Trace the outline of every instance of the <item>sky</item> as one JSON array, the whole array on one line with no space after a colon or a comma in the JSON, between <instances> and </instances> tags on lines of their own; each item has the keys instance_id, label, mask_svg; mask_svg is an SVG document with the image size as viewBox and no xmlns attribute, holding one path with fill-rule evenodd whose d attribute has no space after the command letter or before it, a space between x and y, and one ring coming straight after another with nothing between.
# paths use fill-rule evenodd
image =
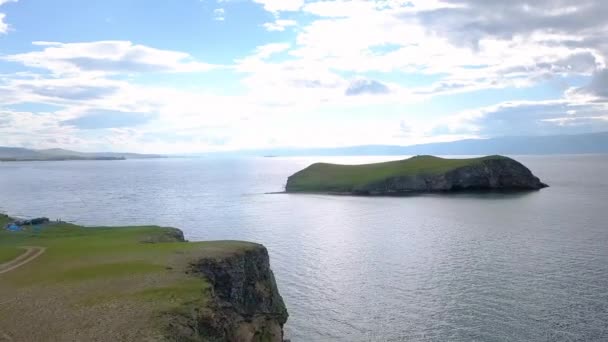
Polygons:
<instances>
[{"instance_id":1,"label":"sky","mask_svg":"<svg viewBox=\"0 0 608 342\"><path fill-rule=\"evenodd\" d=\"M404 145L502 136L570 134L608 131L608 0L511 0L323 0L0 0L0 145L39 148L65 148L86 151L123 151L157 153L188 153L283 147L332 147L373 144Z\"/></svg>"}]
</instances>

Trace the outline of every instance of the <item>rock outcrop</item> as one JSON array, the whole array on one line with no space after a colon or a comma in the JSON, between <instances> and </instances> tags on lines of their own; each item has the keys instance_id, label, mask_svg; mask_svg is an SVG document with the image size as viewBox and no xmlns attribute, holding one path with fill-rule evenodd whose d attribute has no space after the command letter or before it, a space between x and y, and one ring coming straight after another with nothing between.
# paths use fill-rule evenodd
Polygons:
<instances>
[{"instance_id":1,"label":"rock outcrop","mask_svg":"<svg viewBox=\"0 0 608 342\"><path fill-rule=\"evenodd\" d=\"M206 278L211 285L210 294L211 302L207 304L207 310L201 310L197 318L195 333L199 336L182 340L242 342L283 342L283 326L289 317L282 298L279 293L274 276L270 268L268 252L261 244L255 247L226 257L200 260L191 264L192 273Z\"/></svg>"},{"instance_id":2,"label":"rock outcrop","mask_svg":"<svg viewBox=\"0 0 608 342\"><path fill-rule=\"evenodd\" d=\"M422 174L409 176L391 177L379 182L369 184L361 188L354 189L353 192L364 194L385 194L405 192L434 192L476 190L537 190L547 186L527 168L522 164L510 158L503 158L499 159L489 159L481 161L479 165L472 165L460 167L444 173L436 174Z\"/></svg>"}]
</instances>

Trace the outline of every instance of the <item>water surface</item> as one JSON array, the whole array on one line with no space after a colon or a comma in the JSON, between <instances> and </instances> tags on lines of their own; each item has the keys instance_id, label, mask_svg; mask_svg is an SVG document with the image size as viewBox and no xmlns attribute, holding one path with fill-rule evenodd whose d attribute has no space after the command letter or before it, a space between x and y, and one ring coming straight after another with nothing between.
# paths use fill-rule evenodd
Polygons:
<instances>
[{"instance_id":1,"label":"water surface","mask_svg":"<svg viewBox=\"0 0 608 342\"><path fill-rule=\"evenodd\" d=\"M0 163L0 210L18 216L48 216L87 225L157 224L182 228L190 240L235 239L258 241L269 247L272 265L291 316L286 329L292 341L589 341L608 340L608 156L517 156L551 187L541 191L522 194L466 194L376 198L311 195L269 195L265 192L281 191L288 175L318 160L353 163L396 159L392 157L340 158L255 158L235 160L189 159Z\"/></svg>"}]
</instances>

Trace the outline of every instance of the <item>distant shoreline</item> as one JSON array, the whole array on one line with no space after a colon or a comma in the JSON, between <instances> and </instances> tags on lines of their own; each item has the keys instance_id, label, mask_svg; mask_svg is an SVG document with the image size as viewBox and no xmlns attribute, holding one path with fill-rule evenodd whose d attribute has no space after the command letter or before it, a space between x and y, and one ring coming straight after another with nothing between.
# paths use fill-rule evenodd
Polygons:
<instances>
[{"instance_id":1,"label":"distant shoreline","mask_svg":"<svg viewBox=\"0 0 608 342\"><path fill-rule=\"evenodd\" d=\"M48 158L0 158L0 162L33 162L40 161L44 162L63 161L113 161L132 160L165 159L170 158L165 156L161 156L157 157L130 158L124 157L70 157Z\"/></svg>"},{"instance_id":2,"label":"distant shoreline","mask_svg":"<svg viewBox=\"0 0 608 342\"><path fill-rule=\"evenodd\" d=\"M145 154L122 152L80 152L57 148L40 150L30 149L18 147L4 147L0 146L0 162L31 161L60 161L83 160L114 160L137 159L148 159L165 158L168 156L157 154Z\"/></svg>"},{"instance_id":3,"label":"distant shoreline","mask_svg":"<svg viewBox=\"0 0 608 342\"><path fill-rule=\"evenodd\" d=\"M83 161L81 160L88 161L100 161L109 160L113 161L120 160L125 160L128 158L122 157L99 157L89 158L67 157L65 158L31 158L26 159L10 158L0 158L0 162L22 162L45 161Z\"/></svg>"}]
</instances>

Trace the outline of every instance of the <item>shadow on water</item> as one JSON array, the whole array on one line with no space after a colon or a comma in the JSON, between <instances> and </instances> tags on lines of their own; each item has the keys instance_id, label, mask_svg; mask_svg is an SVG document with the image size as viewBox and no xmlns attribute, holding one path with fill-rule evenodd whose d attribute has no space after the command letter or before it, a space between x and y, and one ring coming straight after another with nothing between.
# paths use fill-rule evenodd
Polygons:
<instances>
[{"instance_id":1,"label":"shadow on water","mask_svg":"<svg viewBox=\"0 0 608 342\"><path fill-rule=\"evenodd\" d=\"M458 199L460 198L473 199L496 200L523 198L537 193L543 190L489 190L477 189L475 190L463 190L440 192L408 192L381 194L361 194L345 193L323 192L308 192L292 193L284 191L276 192L266 192L260 194L267 195L282 195L305 196L330 196L343 197L366 198L412 198L425 197L448 198Z\"/></svg>"},{"instance_id":2,"label":"shadow on water","mask_svg":"<svg viewBox=\"0 0 608 342\"><path fill-rule=\"evenodd\" d=\"M471 190L469 191L457 191L453 192L435 193L423 194L420 196L432 196L458 199L459 198L473 199L494 200L517 199L526 197L537 194L543 190Z\"/></svg>"}]
</instances>

